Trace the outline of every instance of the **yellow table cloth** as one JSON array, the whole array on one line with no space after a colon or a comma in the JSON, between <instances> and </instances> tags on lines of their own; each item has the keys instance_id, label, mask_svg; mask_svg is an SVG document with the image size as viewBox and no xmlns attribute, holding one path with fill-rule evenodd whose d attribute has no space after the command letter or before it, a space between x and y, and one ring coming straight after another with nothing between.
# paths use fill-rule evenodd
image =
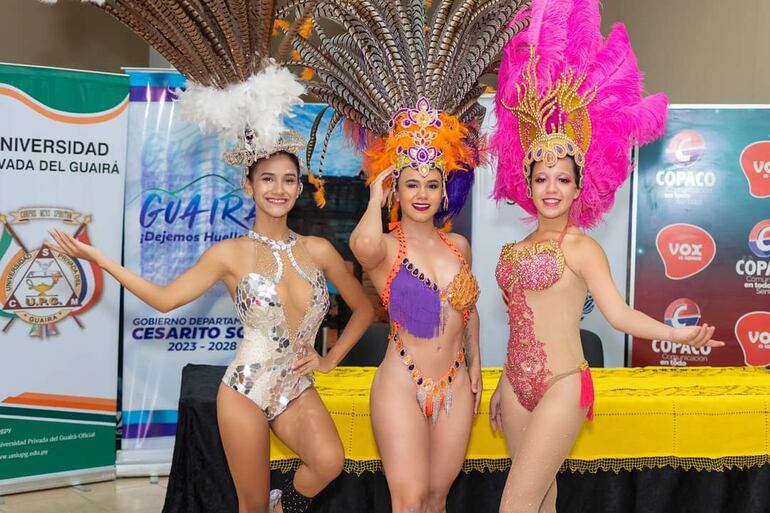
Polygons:
<instances>
[{"instance_id":1,"label":"yellow table cloth","mask_svg":"<svg viewBox=\"0 0 770 513\"><path fill-rule=\"evenodd\" d=\"M563 468L581 472L614 471L665 467L718 471L727 468L746 468L770 463L770 370L762 368L682 368L649 367L643 368L592 369L596 393L594 421L585 423ZM375 368L341 367L328 374L317 374L316 387L330 412L345 447L347 472L380 471L381 464L371 428L369 413L369 391ZM489 424L489 401L502 371L498 368L484 368L483 373L484 390L479 413L474 422L464 470L503 470L510 465L502 433L493 434ZM298 465L297 456L273 436L271 448L272 468L287 470Z\"/></svg>"}]
</instances>

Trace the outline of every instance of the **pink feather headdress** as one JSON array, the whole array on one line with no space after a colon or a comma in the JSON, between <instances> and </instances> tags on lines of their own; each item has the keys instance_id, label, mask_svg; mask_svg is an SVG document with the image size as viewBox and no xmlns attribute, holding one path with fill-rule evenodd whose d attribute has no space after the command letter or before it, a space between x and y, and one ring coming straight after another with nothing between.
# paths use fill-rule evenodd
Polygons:
<instances>
[{"instance_id":1,"label":"pink feather headdress","mask_svg":"<svg viewBox=\"0 0 770 513\"><path fill-rule=\"evenodd\" d=\"M533 162L542 161L552 166L559 157L572 156L578 166L580 194L571 207L570 218L572 223L582 228L593 228L613 205L615 193L630 174L630 151L633 144L646 144L663 135L667 110L667 97L660 93L645 97L642 93L643 79L624 26L616 23L605 41L600 31L601 22L599 0L533 0L530 12L520 13L518 17L531 16L529 27L515 36L505 47L499 72L496 102L497 127L491 141L490 150L499 160L493 198L513 200L534 216L536 209L531 197L529 175Z\"/></svg>"}]
</instances>

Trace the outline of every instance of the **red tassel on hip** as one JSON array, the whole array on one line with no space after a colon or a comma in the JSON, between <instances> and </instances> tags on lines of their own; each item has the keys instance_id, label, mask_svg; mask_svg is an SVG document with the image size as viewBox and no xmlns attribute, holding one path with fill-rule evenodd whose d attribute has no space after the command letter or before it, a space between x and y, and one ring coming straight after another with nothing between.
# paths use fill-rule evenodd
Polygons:
<instances>
[{"instance_id":1,"label":"red tassel on hip","mask_svg":"<svg viewBox=\"0 0 770 513\"><path fill-rule=\"evenodd\" d=\"M593 405L595 396L593 383L590 368L585 360L581 365L581 383L580 406L583 408L588 408L587 415L586 415L589 420L593 420Z\"/></svg>"}]
</instances>

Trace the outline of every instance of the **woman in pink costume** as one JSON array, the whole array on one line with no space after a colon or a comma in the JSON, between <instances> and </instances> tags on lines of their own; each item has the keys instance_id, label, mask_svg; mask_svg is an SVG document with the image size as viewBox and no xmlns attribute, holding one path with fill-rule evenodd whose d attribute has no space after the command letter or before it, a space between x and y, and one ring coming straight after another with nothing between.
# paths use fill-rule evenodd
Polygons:
<instances>
[{"instance_id":1,"label":"woman in pink costume","mask_svg":"<svg viewBox=\"0 0 770 513\"><path fill-rule=\"evenodd\" d=\"M631 145L649 143L664 132L667 103L665 95L642 96L642 77L623 25L615 25L606 40L600 34L599 0L533 0L529 28L515 36L506 47L500 69L496 104L498 124L491 146L499 161L494 198L515 201L538 221L536 229L523 240L503 246L495 274L509 310L510 333L504 372L491 401L490 417L493 429L503 429L512 463L500 506L500 513L554 513L556 505L556 474L573 445L585 416L592 417L593 383L580 343L579 323L586 290L590 290L604 316L615 328L640 338L669 340L696 346L722 347L723 343L711 339L715 329L706 325L673 329L626 305L611 277L606 255L599 245L580 230L594 227L613 203L615 191L629 175Z\"/></svg>"}]
</instances>

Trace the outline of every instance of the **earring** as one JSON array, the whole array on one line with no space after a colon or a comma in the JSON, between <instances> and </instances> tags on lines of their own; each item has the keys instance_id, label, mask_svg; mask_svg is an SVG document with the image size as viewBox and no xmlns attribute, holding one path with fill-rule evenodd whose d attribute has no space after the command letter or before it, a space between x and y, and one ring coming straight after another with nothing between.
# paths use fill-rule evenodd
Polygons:
<instances>
[{"instance_id":1,"label":"earring","mask_svg":"<svg viewBox=\"0 0 770 513\"><path fill-rule=\"evenodd\" d=\"M446 174L442 170L441 175L442 173L442 195L443 197L442 206L445 211L449 210L449 203L447 185L447 178Z\"/></svg>"},{"instance_id":2,"label":"earring","mask_svg":"<svg viewBox=\"0 0 770 513\"><path fill-rule=\"evenodd\" d=\"M531 170L526 164L524 167L524 173L525 180L527 184L527 197L531 199L532 197L531 176Z\"/></svg>"},{"instance_id":3,"label":"earring","mask_svg":"<svg viewBox=\"0 0 770 513\"><path fill-rule=\"evenodd\" d=\"M391 184L390 189L388 193L387 200L387 204L388 210L390 210L394 201L398 203L398 198L394 198L396 191L396 185L398 177L401 172L394 172L391 178Z\"/></svg>"}]
</instances>

